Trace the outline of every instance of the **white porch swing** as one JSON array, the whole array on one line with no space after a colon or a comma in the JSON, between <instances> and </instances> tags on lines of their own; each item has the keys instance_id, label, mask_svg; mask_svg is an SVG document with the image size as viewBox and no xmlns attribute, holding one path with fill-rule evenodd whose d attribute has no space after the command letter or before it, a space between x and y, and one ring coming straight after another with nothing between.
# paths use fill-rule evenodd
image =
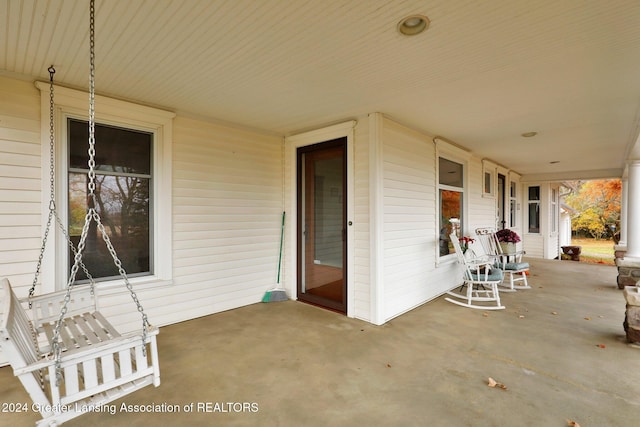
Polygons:
<instances>
[{"instance_id":1,"label":"white porch swing","mask_svg":"<svg viewBox=\"0 0 640 427\"><path fill-rule=\"evenodd\" d=\"M55 426L151 384L160 385L159 366L156 337L159 330L150 325L95 207L95 86L94 21L95 11L94 0L90 0L90 71L88 208L77 251L56 212L54 190L53 75L56 71L50 66L50 172L51 196L48 218L34 280L27 301L19 301L6 278L0 281L0 347L9 360L14 372L25 388L43 419L35 424L42 426ZM81 259L91 221L94 221L133 300L142 316L142 333L121 335L98 310L98 299L94 291L94 280ZM74 261L65 290L44 295L33 296L39 273L50 227L54 216L74 255ZM89 284L78 285L74 282L80 267L89 279ZM22 304L27 302L32 312L31 320Z\"/></svg>"}]
</instances>

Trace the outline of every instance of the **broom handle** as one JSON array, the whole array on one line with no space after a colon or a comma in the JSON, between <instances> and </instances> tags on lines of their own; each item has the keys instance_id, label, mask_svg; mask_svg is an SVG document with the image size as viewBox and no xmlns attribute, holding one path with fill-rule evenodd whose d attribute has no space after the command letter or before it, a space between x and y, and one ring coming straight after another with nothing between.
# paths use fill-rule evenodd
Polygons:
<instances>
[{"instance_id":1,"label":"broom handle","mask_svg":"<svg viewBox=\"0 0 640 427\"><path fill-rule=\"evenodd\" d=\"M283 211L282 216L281 233L279 255L278 267L277 280L277 284L281 283L280 282L281 263L282 257L283 236L284 234L285 216L286 212Z\"/></svg>"}]
</instances>

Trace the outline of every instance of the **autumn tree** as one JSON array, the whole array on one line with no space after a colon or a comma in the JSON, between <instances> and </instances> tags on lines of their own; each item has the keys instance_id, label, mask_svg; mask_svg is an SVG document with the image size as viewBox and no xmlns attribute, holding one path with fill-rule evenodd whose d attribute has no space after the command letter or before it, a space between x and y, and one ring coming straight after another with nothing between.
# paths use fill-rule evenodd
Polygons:
<instances>
[{"instance_id":1,"label":"autumn tree","mask_svg":"<svg viewBox=\"0 0 640 427\"><path fill-rule=\"evenodd\" d=\"M566 197L566 204L576 211L572 216L572 231L586 233L597 239L607 237L616 239L615 231L619 230L621 191L621 180L617 179L610 180L598 180L575 183L575 191Z\"/></svg>"}]
</instances>

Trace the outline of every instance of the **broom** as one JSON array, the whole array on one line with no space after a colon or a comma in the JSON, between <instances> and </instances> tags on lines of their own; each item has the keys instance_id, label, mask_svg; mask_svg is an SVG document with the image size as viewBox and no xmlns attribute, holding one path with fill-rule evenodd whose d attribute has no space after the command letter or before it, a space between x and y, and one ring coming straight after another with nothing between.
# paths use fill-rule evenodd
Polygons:
<instances>
[{"instance_id":1,"label":"broom","mask_svg":"<svg viewBox=\"0 0 640 427\"><path fill-rule=\"evenodd\" d=\"M285 220L285 216L286 212L283 211L282 216L281 233L278 266L277 279L277 283L275 287L267 291L266 292L262 299L262 302L271 302L284 301L288 300L285 290L280 286L280 275L281 269L282 251L284 230Z\"/></svg>"}]
</instances>

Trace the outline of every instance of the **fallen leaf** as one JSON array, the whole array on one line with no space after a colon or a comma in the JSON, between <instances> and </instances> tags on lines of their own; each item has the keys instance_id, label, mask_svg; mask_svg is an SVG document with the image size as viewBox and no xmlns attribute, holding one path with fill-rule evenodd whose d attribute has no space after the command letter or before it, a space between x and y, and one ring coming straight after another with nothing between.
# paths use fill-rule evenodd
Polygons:
<instances>
[{"instance_id":1,"label":"fallen leaf","mask_svg":"<svg viewBox=\"0 0 640 427\"><path fill-rule=\"evenodd\" d=\"M599 344L596 346L603 349L606 348L606 345L602 344Z\"/></svg>"},{"instance_id":2,"label":"fallen leaf","mask_svg":"<svg viewBox=\"0 0 640 427\"><path fill-rule=\"evenodd\" d=\"M500 388L504 390L507 390L507 388L505 385L494 380L493 378L489 377L488 380L488 386L494 388Z\"/></svg>"},{"instance_id":3,"label":"fallen leaf","mask_svg":"<svg viewBox=\"0 0 640 427\"><path fill-rule=\"evenodd\" d=\"M567 420L568 427L580 427L580 425L576 422L572 420Z\"/></svg>"},{"instance_id":4,"label":"fallen leaf","mask_svg":"<svg viewBox=\"0 0 640 427\"><path fill-rule=\"evenodd\" d=\"M520 320L521 319L525 318L525 316L523 315L519 315Z\"/></svg>"},{"instance_id":5,"label":"fallen leaf","mask_svg":"<svg viewBox=\"0 0 640 427\"><path fill-rule=\"evenodd\" d=\"M591 320L591 318L589 317L585 317L584 320Z\"/></svg>"},{"instance_id":6,"label":"fallen leaf","mask_svg":"<svg viewBox=\"0 0 640 427\"><path fill-rule=\"evenodd\" d=\"M392 366L388 363L387 366L389 368Z\"/></svg>"},{"instance_id":7,"label":"fallen leaf","mask_svg":"<svg viewBox=\"0 0 640 427\"><path fill-rule=\"evenodd\" d=\"M557 315L558 313L554 311L550 313L553 315Z\"/></svg>"},{"instance_id":8,"label":"fallen leaf","mask_svg":"<svg viewBox=\"0 0 640 427\"><path fill-rule=\"evenodd\" d=\"M482 317L488 317L489 316L488 313L484 312L482 315L484 316Z\"/></svg>"}]
</instances>

